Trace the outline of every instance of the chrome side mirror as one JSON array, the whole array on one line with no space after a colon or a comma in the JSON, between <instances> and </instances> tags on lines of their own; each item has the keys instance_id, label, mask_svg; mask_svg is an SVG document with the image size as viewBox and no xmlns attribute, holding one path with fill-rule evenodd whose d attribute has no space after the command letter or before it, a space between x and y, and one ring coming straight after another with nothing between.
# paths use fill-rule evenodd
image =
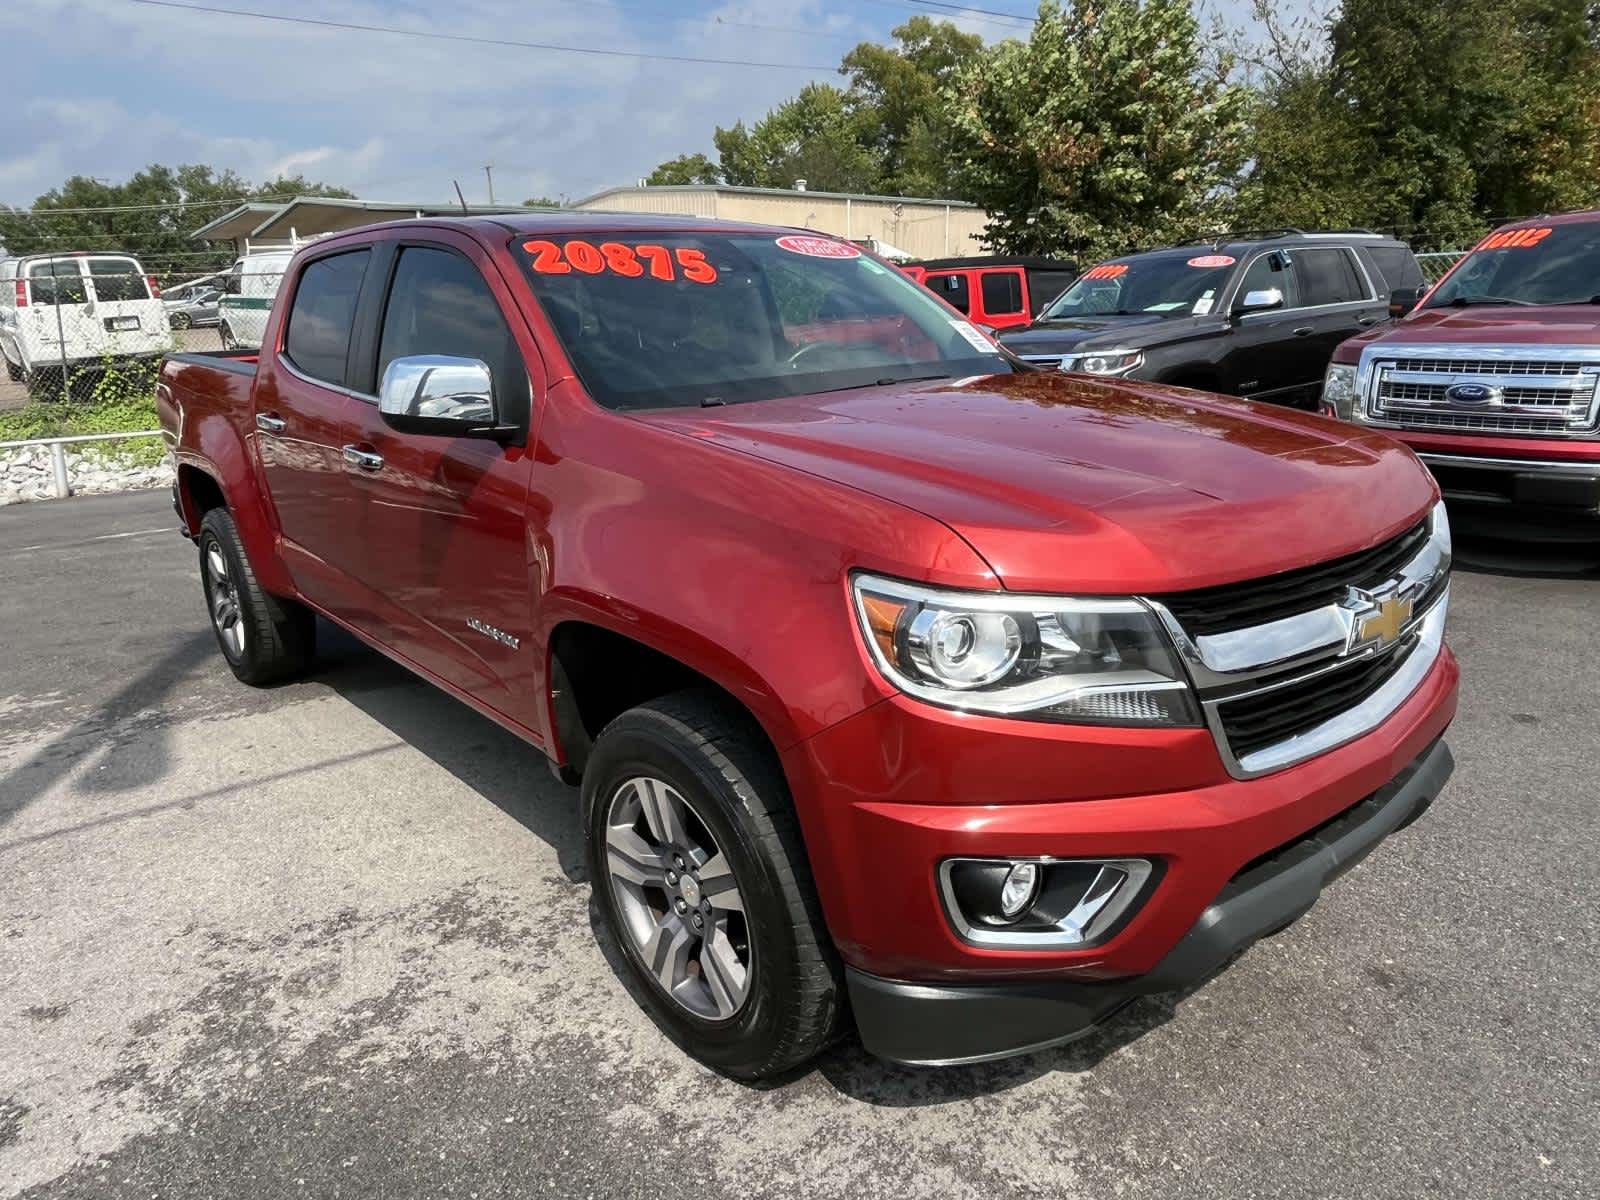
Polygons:
<instances>
[{"instance_id":1,"label":"chrome side mirror","mask_svg":"<svg viewBox=\"0 0 1600 1200\"><path fill-rule=\"evenodd\" d=\"M515 434L515 428L498 425L495 420L492 379L489 367L480 360L440 355L421 355L396 358L386 368L379 389L379 409L384 422L397 431L430 436L502 438Z\"/></svg>"},{"instance_id":2,"label":"chrome side mirror","mask_svg":"<svg viewBox=\"0 0 1600 1200\"><path fill-rule=\"evenodd\" d=\"M1284 307L1284 295L1278 287L1257 290L1247 291L1235 310L1236 314L1243 315L1255 312L1268 311Z\"/></svg>"}]
</instances>

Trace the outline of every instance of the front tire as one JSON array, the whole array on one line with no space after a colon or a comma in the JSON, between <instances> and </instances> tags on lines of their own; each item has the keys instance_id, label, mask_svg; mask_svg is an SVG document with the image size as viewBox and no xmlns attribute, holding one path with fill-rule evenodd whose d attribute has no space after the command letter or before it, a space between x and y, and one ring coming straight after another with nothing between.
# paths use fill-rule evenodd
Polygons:
<instances>
[{"instance_id":1,"label":"front tire","mask_svg":"<svg viewBox=\"0 0 1600 1200\"><path fill-rule=\"evenodd\" d=\"M748 715L715 692L691 691L671 695L627 711L602 731L584 774L583 799L591 871L597 903L637 982L646 1008L665 1033L700 1061L735 1078L755 1079L778 1074L811 1058L830 1042L838 1023L842 992L839 963L827 938L785 781L764 736Z\"/></svg>"},{"instance_id":2,"label":"front tire","mask_svg":"<svg viewBox=\"0 0 1600 1200\"><path fill-rule=\"evenodd\" d=\"M219 333L221 348L225 351L240 349L240 345L234 336L230 326L224 321L219 323Z\"/></svg>"},{"instance_id":3,"label":"front tire","mask_svg":"<svg viewBox=\"0 0 1600 1200\"><path fill-rule=\"evenodd\" d=\"M315 616L297 601L271 595L260 589L229 511L215 507L204 516L198 541L202 582L217 643L236 678L251 685L262 685L300 676L308 670L315 653Z\"/></svg>"},{"instance_id":4,"label":"front tire","mask_svg":"<svg viewBox=\"0 0 1600 1200\"><path fill-rule=\"evenodd\" d=\"M18 382L22 380L24 376L24 369L20 364L12 362L9 358L5 358L5 365L8 380L12 382ZM0 353L0 357L4 357L3 353Z\"/></svg>"}]
</instances>

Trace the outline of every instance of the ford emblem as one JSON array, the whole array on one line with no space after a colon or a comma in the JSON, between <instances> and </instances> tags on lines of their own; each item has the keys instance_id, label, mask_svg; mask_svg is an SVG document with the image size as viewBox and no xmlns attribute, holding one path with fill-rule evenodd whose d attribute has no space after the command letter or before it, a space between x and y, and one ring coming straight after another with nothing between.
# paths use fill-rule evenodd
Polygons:
<instances>
[{"instance_id":1,"label":"ford emblem","mask_svg":"<svg viewBox=\"0 0 1600 1200\"><path fill-rule=\"evenodd\" d=\"M1444 394L1446 400L1452 404L1470 407L1482 407L1498 402L1502 394L1500 388L1478 383L1458 383L1448 387Z\"/></svg>"}]
</instances>

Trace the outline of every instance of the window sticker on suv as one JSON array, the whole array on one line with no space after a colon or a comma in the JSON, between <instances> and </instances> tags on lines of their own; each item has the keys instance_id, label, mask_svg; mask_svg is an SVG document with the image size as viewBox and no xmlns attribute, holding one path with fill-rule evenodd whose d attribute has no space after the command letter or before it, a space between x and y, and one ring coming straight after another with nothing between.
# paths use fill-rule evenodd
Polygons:
<instances>
[{"instance_id":1,"label":"window sticker on suv","mask_svg":"<svg viewBox=\"0 0 1600 1200\"><path fill-rule=\"evenodd\" d=\"M1193 268L1220 268L1234 265L1236 261L1235 257L1219 254L1194 257L1188 260L1186 266Z\"/></svg>"},{"instance_id":2,"label":"window sticker on suv","mask_svg":"<svg viewBox=\"0 0 1600 1200\"><path fill-rule=\"evenodd\" d=\"M1128 272L1128 264L1112 263L1098 265L1083 274L1083 279L1117 279Z\"/></svg>"}]
</instances>

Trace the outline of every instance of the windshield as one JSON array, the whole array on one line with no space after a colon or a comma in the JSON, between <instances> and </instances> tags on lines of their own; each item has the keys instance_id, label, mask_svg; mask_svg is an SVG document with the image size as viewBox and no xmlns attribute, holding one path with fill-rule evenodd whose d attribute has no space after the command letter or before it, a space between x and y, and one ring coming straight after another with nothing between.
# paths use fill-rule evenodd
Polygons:
<instances>
[{"instance_id":1,"label":"windshield","mask_svg":"<svg viewBox=\"0 0 1600 1200\"><path fill-rule=\"evenodd\" d=\"M1600 294L1600 222L1585 222L1504 231L1489 235L1439 286L1424 306L1430 309L1480 304L1549 305L1592 303Z\"/></svg>"},{"instance_id":2,"label":"windshield","mask_svg":"<svg viewBox=\"0 0 1600 1200\"><path fill-rule=\"evenodd\" d=\"M1005 373L1014 369L988 338L940 304L902 273L870 259L852 245L820 235L632 233L618 236L519 238L512 248L588 392L600 405L620 409L729 404L908 380Z\"/></svg>"},{"instance_id":3,"label":"windshield","mask_svg":"<svg viewBox=\"0 0 1600 1200\"><path fill-rule=\"evenodd\" d=\"M1112 315L1154 315L1162 318L1210 313L1236 261L1232 256L1193 250L1135 256L1103 263L1090 269L1042 311L1037 321Z\"/></svg>"}]
</instances>

